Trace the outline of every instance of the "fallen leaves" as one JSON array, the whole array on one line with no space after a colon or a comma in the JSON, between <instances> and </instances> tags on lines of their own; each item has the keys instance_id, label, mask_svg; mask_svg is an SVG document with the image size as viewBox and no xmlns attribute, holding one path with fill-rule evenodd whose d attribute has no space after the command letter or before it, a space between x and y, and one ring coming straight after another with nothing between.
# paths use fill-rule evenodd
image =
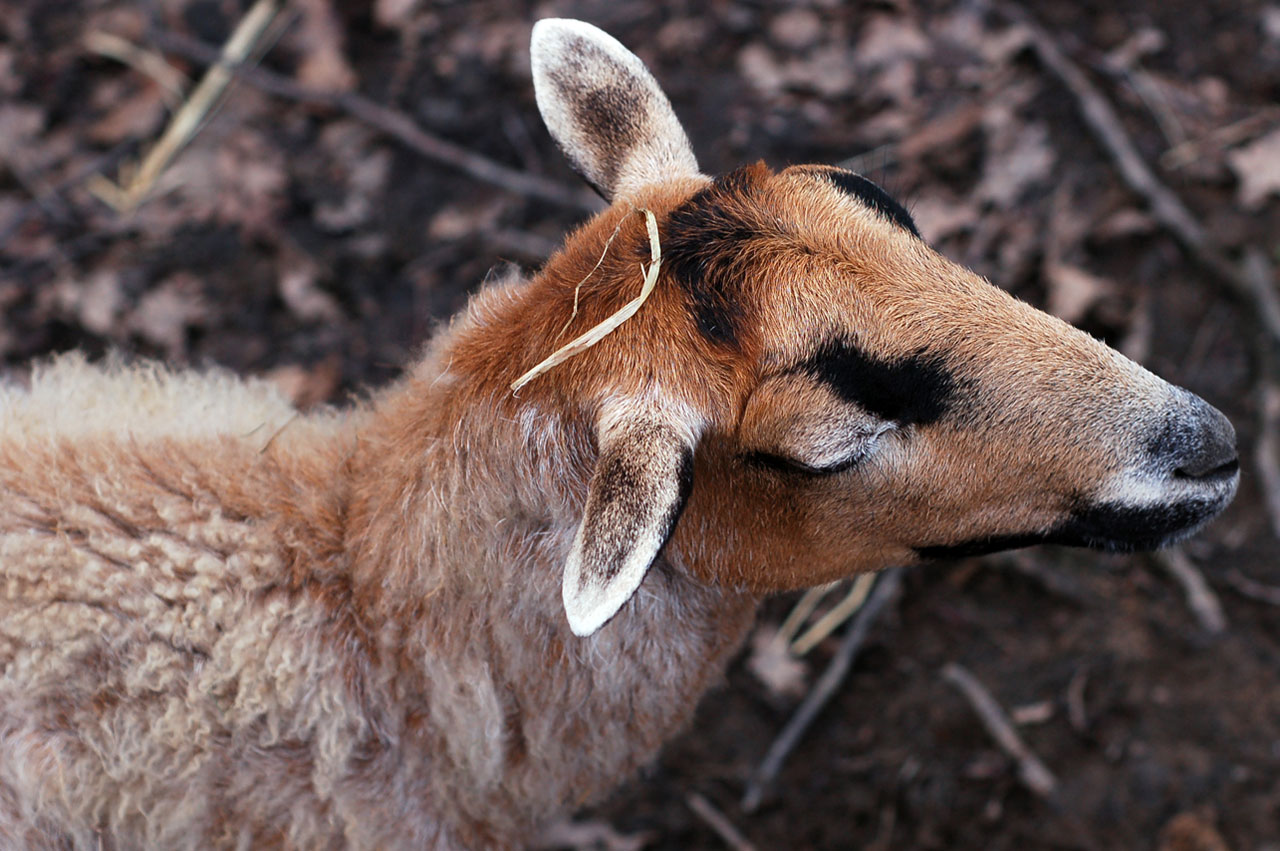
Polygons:
<instances>
[{"instance_id":1,"label":"fallen leaves","mask_svg":"<svg viewBox=\"0 0 1280 851\"><path fill-rule=\"evenodd\" d=\"M775 625L762 623L752 634L750 642L751 648L746 664L748 669L768 690L771 695L782 698L797 698L805 694L808 681L808 669L806 664L791 652L788 638L781 635Z\"/></svg>"},{"instance_id":2,"label":"fallen leaves","mask_svg":"<svg viewBox=\"0 0 1280 851\"><path fill-rule=\"evenodd\" d=\"M1280 127L1247 145L1228 153L1227 158L1228 164L1239 180L1238 197L1242 206L1250 210L1258 210L1271 194L1280 194Z\"/></svg>"}]
</instances>

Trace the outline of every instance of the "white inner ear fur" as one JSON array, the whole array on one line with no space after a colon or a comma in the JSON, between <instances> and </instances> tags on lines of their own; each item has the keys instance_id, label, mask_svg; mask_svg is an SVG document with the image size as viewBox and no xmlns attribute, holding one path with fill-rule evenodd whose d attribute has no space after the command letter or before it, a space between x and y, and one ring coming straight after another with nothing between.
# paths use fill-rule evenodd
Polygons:
<instances>
[{"instance_id":1,"label":"white inner ear fur","mask_svg":"<svg viewBox=\"0 0 1280 851\"><path fill-rule=\"evenodd\" d=\"M607 406L599 425L600 458L590 484L583 519L577 531L564 569L562 595L568 622L575 635L588 636L597 631L632 597L673 529L686 500L691 481L695 436L687 418L678 418L664 412L627 405Z\"/></svg>"},{"instance_id":2,"label":"white inner ear fur","mask_svg":"<svg viewBox=\"0 0 1280 851\"><path fill-rule=\"evenodd\" d=\"M675 177L696 176L699 170L689 141L666 96L640 59L607 33L582 21L555 18L538 21L533 27L531 43L532 74L538 107L547 127L576 170L608 200L626 196L648 184Z\"/></svg>"}]
</instances>

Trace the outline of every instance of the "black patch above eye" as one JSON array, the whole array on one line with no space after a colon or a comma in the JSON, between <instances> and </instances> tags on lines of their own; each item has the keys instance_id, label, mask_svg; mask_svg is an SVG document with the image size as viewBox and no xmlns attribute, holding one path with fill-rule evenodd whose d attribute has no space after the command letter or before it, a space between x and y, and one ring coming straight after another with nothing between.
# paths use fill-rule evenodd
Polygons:
<instances>
[{"instance_id":1,"label":"black patch above eye","mask_svg":"<svg viewBox=\"0 0 1280 851\"><path fill-rule=\"evenodd\" d=\"M918 238L922 237L911 215L902 205L875 183L860 175L843 169L831 168L820 172L844 192L857 198L881 215L907 230Z\"/></svg>"},{"instance_id":2,"label":"black patch above eye","mask_svg":"<svg viewBox=\"0 0 1280 851\"><path fill-rule=\"evenodd\" d=\"M799 365L798 369L827 384L841 399L858 406L874 416L904 425L926 425L937 421L948 411L954 401L956 381L937 357L923 352L897 360L878 360L870 357L848 342L833 339L827 342Z\"/></svg>"}]
</instances>

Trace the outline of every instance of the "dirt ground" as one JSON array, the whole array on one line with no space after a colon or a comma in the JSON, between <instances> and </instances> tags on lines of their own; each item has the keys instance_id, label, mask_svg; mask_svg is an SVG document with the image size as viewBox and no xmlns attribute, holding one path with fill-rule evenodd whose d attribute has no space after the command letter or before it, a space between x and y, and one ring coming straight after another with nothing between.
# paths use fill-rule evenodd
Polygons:
<instances>
[{"instance_id":1,"label":"dirt ground","mask_svg":"<svg viewBox=\"0 0 1280 851\"><path fill-rule=\"evenodd\" d=\"M574 177L539 124L529 81L527 42L532 20L547 15L587 18L639 52L669 93L708 174L750 161L843 163L881 182L908 205L929 241L1021 297L1060 314L1229 413L1239 432L1245 470L1240 495L1227 514L1181 549L1220 604L1227 628L1217 633L1193 612L1167 561L1046 548L913 570L840 689L753 813L738 804L748 777L831 657L838 634L772 679L752 672L765 658L750 647L655 766L583 818L647 840L648 849L721 849L729 846L688 802L704 797L757 849L1122 849L1280 851L1280 552L1260 473L1270 465L1259 425L1267 389L1257 355L1258 309L1193 260L1130 189L1083 119L1078 98L1046 67L1027 30L995 3L691 0L657 3L380 0L372 4L297 0L264 45L260 76L238 83L133 213L111 208L108 185L152 146L189 83L203 73L200 45L221 47L250 4L227 0L156 0L152 3L12 0L0 5L0 360L16 381L32 359L71 349L124 352L272 377L303 406L336 401L392 378L489 272L510 262L534 269L584 214ZM1140 0L1124 4L1054 0L1029 6L1052 40L1111 103L1136 149L1232 262L1280 262L1280 5L1250 0ZM942 668L962 663L1015 719L1020 735L1058 780L1050 800L1033 795ZM485 160L565 189L557 201L459 171L370 119L369 103ZM762 630L775 629L795 600L774 600L763 611Z\"/></svg>"}]
</instances>

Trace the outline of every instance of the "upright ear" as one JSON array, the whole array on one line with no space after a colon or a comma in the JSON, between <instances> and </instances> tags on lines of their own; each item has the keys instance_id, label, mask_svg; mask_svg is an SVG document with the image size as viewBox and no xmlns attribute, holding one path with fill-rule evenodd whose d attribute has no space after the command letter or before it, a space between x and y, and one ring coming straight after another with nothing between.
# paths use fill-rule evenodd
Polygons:
<instances>
[{"instance_id":1,"label":"upright ear","mask_svg":"<svg viewBox=\"0 0 1280 851\"><path fill-rule=\"evenodd\" d=\"M599 428L600 455L589 489L584 515L572 545L563 576L562 597L570 627L577 636L588 636L600 628L630 599L671 534L688 497L692 482L694 436L687 424L647 411L636 414L635 409L616 409L605 414Z\"/></svg>"},{"instance_id":2,"label":"upright ear","mask_svg":"<svg viewBox=\"0 0 1280 851\"><path fill-rule=\"evenodd\" d=\"M532 29L531 56L534 87L539 110L551 134L575 168L606 200L622 197L647 184L674 177L698 175L698 167L687 138L666 97L641 60L606 33L587 23L570 19L542 19Z\"/></svg>"}]
</instances>

